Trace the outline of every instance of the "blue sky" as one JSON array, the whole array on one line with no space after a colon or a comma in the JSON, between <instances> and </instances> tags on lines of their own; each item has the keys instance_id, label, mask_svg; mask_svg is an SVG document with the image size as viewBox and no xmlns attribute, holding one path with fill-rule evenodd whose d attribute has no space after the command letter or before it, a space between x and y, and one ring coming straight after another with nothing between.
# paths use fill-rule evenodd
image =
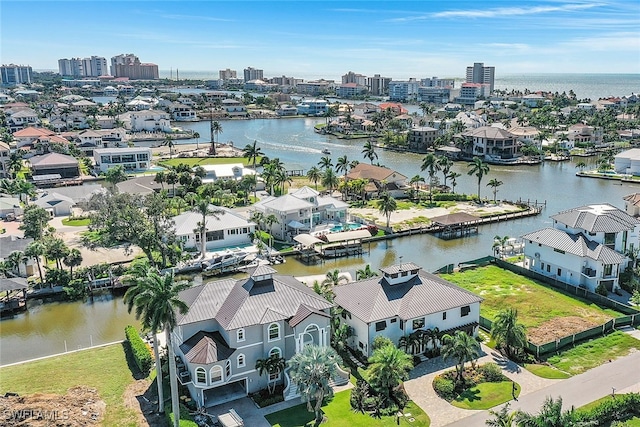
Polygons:
<instances>
[{"instance_id":1,"label":"blue sky","mask_svg":"<svg viewBox=\"0 0 640 427\"><path fill-rule=\"evenodd\" d=\"M0 4L0 58L3 63L29 64L35 69L57 69L58 58L96 55L108 58L121 53L135 53L144 62L156 62L161 70L203 71L217 78L218 69L232 68L239 72L250 66L264 70L265 77L284 75L308 79L323 77L337 79L349 70L369 76L377 73L397 79L431 77L463 77L467 66L476 61L495 66L497 74L550 73L640 73L640 1L420 1L407 2L375 1L270 1L250 2L242 0L181 2L157 1L47 1L43 2L3 0Z\"/></svg>"}]
</instances>

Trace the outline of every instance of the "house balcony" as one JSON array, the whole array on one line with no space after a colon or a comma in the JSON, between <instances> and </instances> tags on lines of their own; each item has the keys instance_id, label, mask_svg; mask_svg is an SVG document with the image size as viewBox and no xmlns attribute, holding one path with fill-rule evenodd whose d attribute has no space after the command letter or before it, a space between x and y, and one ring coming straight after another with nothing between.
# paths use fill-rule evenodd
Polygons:
<instances>
[{"instance_id":1,"label":"house balcony","mask_svg":"<svg viewBox=\"0 0 640 427\"><path fill-rule=\"evenodd\" d=\"M597 274L596 270L591 268L585 267L582 270L582 275L588 278L595 278Z\"/></svg>"},{"instance_id":2,"label":"house balcony","mask_svg":"<svg viewBox=\"0 0 640 427\"><path fill-rule=\"evenodd\" d=\"M191 378L190 374L182 360L180 356L176 356L175 358L177 371L177 375L179 380L182 385L186 385L190 383L191 383Z\"/></svg>"}]
</instances>

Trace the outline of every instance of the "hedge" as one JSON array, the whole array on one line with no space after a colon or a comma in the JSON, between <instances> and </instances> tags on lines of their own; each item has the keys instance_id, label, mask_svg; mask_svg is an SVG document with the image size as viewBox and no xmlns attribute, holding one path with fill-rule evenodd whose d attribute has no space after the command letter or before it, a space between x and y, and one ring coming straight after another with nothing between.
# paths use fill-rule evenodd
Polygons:
<instances>
[{"instance_id":1,"label":"hedge","mask_svg":"<svg viewBox=\"0 0 640 427\"><path fill-rule=\"evenodd\" d=\"M576 410L576 417L578 421L589 422L598 422L600 426L607 422L623 421L635 416L640 416L640 393L628 393L630 394L617 395L613 398L602 402L596 406L590 409L580 409Z\"/></svg>"},{"instance_id":2,"label":"hedge","mask_svg":"<svg viewBox=\"0 0 640 427\"><path fill-rule=\"evenodd\" d=\"M180 404L180 414L179 427L198 427L198 424L194 421L192 416L190 414L189 410L184 406ZM165 409L165 414L167 425L172 426L174 425L174 418L171 407L171 403Z\"/></svg>"},{"instance_id":3,"label":"hedge","mask_svg":"<svg viewBox=\"0 0 640 427\"><path fill-rule=\"evenodd\" d=\"M125 326L125 334L137 366L142 373L147 374L149 373L153 365L153 358L148 346L141 338L136 328L131 325Z\"/></svg>"}]
</instances>

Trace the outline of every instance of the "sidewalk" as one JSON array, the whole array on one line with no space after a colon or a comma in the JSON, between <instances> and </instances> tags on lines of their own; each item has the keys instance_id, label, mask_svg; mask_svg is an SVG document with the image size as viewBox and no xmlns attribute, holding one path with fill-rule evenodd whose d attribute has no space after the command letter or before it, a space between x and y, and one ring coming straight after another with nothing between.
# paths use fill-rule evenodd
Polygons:
<instances>
[{"instance_id":1,"label":"sidewalk","mask_svg":"<svg viewBox=\"0 0 640 427\"><path fill-rule=\"evenodd\" d=\"M447 425L453 421L461 420L474 414L485 412L457 408L438 396L433 389L432 384L434 378L445 371L454 368L454 364L451 360L446 362L439 357L418 365L411 373L411 378L404 383L405 390L410 398L429 415L432 427L439 427ZM493 362L501 366L505 375L521 386L521 397L553 385L562 380L551 380L538 377L514 363L503 357L497 352L482 344L483 356L477 360L479 364Z\"/></svg>"}]
</instances>

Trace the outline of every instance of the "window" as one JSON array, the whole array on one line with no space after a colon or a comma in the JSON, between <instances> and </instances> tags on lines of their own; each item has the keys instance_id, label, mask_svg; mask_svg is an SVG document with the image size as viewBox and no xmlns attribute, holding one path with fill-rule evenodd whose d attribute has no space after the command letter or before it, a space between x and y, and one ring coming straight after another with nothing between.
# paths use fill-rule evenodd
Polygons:
<instances>
[{"instance_id":1,"label":"window","mask_svg":"<svg viewBox=\"0 0 640 427\"><path fill-rule=\"evenodd\" d=\"M562 269L558 268L557 271L557 276L562 276Z\"/></svg>"},{"instance_id":2,"label":"window","mask_svg":"<svg viewBox=\"0 0 640 427\"><path fill-rule=\"evenodd\" d=\"M461 317L463 317L467 316L470 312L470 306L464 306L462 307L461 308Z\"/></svg>"},{"instance_id":3,"label":"window","mask_svg":"<svg viewBox=\"0 0 640 427\"><path fill-rule=\"evenodd\" d=\"M226 378L229 378L231 375L231 364L230 360L227 360L225 364L225 370Z\"/></svg>"},{"instance_id":4,"label":"window","mask_svg":"<svg viewBox=\"0 0 640 427\"><path fill-rule=\"evenodd\" d=\"M377 332L381 331L385 329L386 329L386 321L379 321L381 322L376 322L375 328Z\"/></svg>"},{"instance_id":5,"label":"window","mask_svg":"<svg viewBox=\"0 0 640 427\"><path fill-rule=\"evenodd\" d=\"M246 366L246 362L245 355L243 354L239 354L237 357L237 366L238 368L242 368Z\"/></svg>"},{"instance_id":6,"label":"window","mask_svg":"<svg viewBox=\"0 0 640 427\"><path fill-rule=\"evenodd\" d=\"M395 323L398 321L396 320L398 319L394 318L390 320L390 323Z\"/></svg>"},{"instance_id":7,"label":"window","mask_svg":"<svg viewBox=\"0 0 640 427\"><path fill-rule=\"evenodd\" d=\"M547 264L546 271L549 272L550 272L550 266L551 265Z\"/></svg>"},{"instance_id":8,"label":"window","mask_svg":"<svg viewBox=\"0 0 640 427\"><path fill-rule=\"evenodd\" d=\"M419 319L417 319L413 320L412 325L414 330L416 330L424 327L425 323L424 317Z\"/></svg>"},{"instance_id":9,"label":"window","mask_svg":"<svg viewBox=\"0 0 640 427\"><path fill-rule=\"evenodd\" d=\"M615 244L616 233L605 233L604 238L604 245L609 247L612 248L616 245Z\"/></svg>"},{"instance_id":10,"label":"window","mask_svg":"<svg viewBox=\"0 0 640 427\"><path fill-rule=\"evenodd\" d=\"M554 252L560 253L561 254L565 254L565 251L560 249L554 248Z\"/></svg>"},{"instance_id":11,"label":"window","mask_svg":"<svg viewBox=\"0 0 640 427\"><path fill-rule=\"evenodd\" d=\"M237 341L240 342L245 341L245 332L244 328L241 328L237 330Z\"/></svg>"},{"instance_id":12,"label":"window","mask_svg":"<svg viewBox=\"0 0 640 427\"><path fill-rule=\"evenodd\" d=\"M276 323L274 323L269 326L268 331L268 341L272 341L280 339L280 326Z\"/></svg>"},{"instance_id":13,"label":"window","mask_svg":"<svg viewBox=\"0 0 640 427\"><path fill-rule=\"evenodd\" d=\"M361 342L358 343L360 349L363 349L364 348L364 344Z\"/></svg>"},{"instance_id":14,"label":"window","mask_svg":"<svg viewBox=\"0 0 640 427\"><path fill-rule=\"evenodd\" d=\"M206 373L204 369L204 368L199 367L195 369L196 383L199 384L206 384Z\"/></svg>"},{"instance_id":15,"label":"window","mask_svg":"<svg viewBox=\"0 0 640 427\"><path fill-rule=\"evenodd\" d=\"M604 266L604 275L606 276L608 276L612 275L613 270L613 266L612 264L608 264Z\"/></svg>"},{"instance_id":16,"label":"window","mask_svg":"<svg viewBox=\"0 0 640 427\"><path fill-rule=\"evenodd\" d=\"M442 320L446 320L447 316L447 312L446 311L442 313Z\"/></svg>"},{"instance_id":17,"label":"window","mask_svg":"<svg viewBox=\"0 0 640 427\"><path fill-rule=\"evenodd\" d=\"M217 383L222 381L222 367L217 365L211 368L211 383Z\"/></svg>"},{"instance_id":18,"label":"window","mask_svg":"<svg viewBox=\"0 0 640 427\"><path fill-rule=\"evenodd\" d=\"M623 230L622 241L622 251L626 251L627 250L627 246L628 232L626 229L624 232Z\"/></svg>"}]
</instances>

